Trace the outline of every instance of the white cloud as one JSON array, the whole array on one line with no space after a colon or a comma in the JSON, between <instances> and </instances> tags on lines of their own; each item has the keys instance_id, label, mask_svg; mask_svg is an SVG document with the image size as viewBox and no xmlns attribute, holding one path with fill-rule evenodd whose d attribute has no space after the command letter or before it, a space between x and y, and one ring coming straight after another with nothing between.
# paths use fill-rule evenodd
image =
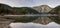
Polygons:
<instances>
[{"instance_id":1,"label":"white cloud","mask_svg":"<svg viewBox=\"0 0 60 28\"><path fill-rule=\"evenodd\" d=\"M0 0L0 3L9 4L7 5L19 7L24 6L30 6L28 7L35 6L39 6L45 4L50 5L48 6L54 7L58 5L60 5L59 2L60 4L60 0Z\"/></svg>"},{"instance_id":2,"label":"white cloud","mask_svg":"<svg viewBox=\"0 0 60 28\"><path fill-rule=\"evenodd\" d=\"M25 0L0 0L0 3L9 4L7 5L14 6L24 6L19 4Z\"/></svg>"}]
</instances>

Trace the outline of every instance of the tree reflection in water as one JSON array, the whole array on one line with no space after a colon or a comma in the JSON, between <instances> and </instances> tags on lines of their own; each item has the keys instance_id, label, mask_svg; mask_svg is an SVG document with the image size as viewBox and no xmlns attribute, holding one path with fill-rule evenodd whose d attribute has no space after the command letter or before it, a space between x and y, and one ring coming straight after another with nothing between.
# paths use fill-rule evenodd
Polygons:
<instances>
[{"instance_id":1,"label":"tree reflection in water","mask_svg":"<svg viewBox=\"0 0 60 28\"><path fill-rule=\"evenodd\" d=\"M57 16L51 16L53 17L48 17L51 18L53 21L54 22L58 24L60 24L60 18Z\"/></svg>"},{"instance_id":2,"label":"tree reflection in water","mask_svg":"<svg viewBox=\"0 0 60 28\"><path fill-rule=\"evenodd\" d=\"M22 16L24 17L15 18L11 18L9 19L14 19L15 21L13 22L20 22L25 23L32 22L45 25L49 24L51 22L56 22L56 23L60 24L60 23L59 23L60 19L58 19L58 16L30 16L26 17L28 16Z\"/></svg>"}]
</instances>

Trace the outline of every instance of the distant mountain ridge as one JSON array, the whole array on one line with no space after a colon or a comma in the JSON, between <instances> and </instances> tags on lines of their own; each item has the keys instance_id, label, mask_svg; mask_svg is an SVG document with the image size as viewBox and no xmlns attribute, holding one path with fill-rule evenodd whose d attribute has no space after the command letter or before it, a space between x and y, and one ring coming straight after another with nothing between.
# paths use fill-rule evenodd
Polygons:
<instances>
[{"instance_id":1,"label":"distant mountain ridge","mask_svg":"<svg viewBox=\"0 0 60 28\"><path fill-rule=\"evenodd\" d=\"M36 10L40 13L47 13L51 10L53 9L47 5L42 5L40 6L36 6L32 8Z\"/></svg>"},{"instance_id":2,"label":"distant mountain ridge","mask_svg":"<svg viewBox=\"0 0 60 28\"><path fill-rule=\"evenodd\" d=\"M0 13L3 14L14 14L12 15L19 14L38 14L40 12L38 12L32 8L30 7L12 7L8 5L4 4L1 4L0 2Z\"/></svg>"},{"instance_id":3,"label":"distant mountain ridge","mask_svg":"<svg viewBox=\"0 0 60 28\"><path fill-rule=\"evenodd\" d=\"M13 7L12 9L17 11L18 13L27 14L39 14L39 12L38 12L32 8L30 7Z\"/></svg>"},{"instance_id":4,"label":"distant mountain ridge","mask_svg":"<svg viewBox=\"0 0 60 28\"><path fill-rule=\"evenodd\" d=\"M9 13L14 14L12 13L16 14L14 13L19 13L22 14L20 13L26 14L30 13L29 14L35 13L33 14L45 13L47 13L53 9L47 5L44 5L32 7L12 7L8 5L2 4L0 4L0 9L3 8L1 9L9 10L11 11L6 13ZM1 7L1 6L2 6L3 7Z\"/></svg>"}]
</instances>

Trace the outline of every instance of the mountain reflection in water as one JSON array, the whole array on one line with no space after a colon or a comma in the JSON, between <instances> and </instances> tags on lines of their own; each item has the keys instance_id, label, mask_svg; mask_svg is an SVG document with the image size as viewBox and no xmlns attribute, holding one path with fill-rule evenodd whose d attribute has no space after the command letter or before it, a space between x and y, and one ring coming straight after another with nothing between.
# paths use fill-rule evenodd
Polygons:
<instances>
[{"instance_id":1,"label":"mountain reflection in water","mask_svg":"<svg viewBox=\"0 0 60 28\"><path fill-rule=\"evenodd\" d=\"M12 28L60 28L60 25L53 21L52 22L53 18L51 20L51 17L44 16L43 17L39 17L35 20L34 20L32 24L32 22L28 23L12 23L10 24Z\"/></svg>"},{"instance_id":2,"label":"mountain reflection in water","mask_svg":"<svg viewBox=\"0 0 60 28\"><path fill-rule=\"evenodd\" d=\"M60 28L60 25L59 25L54 22L52 22L46 25L39 24L33 23L12 23L10 24L12 28Z\"/></svg>"}]
</instances>

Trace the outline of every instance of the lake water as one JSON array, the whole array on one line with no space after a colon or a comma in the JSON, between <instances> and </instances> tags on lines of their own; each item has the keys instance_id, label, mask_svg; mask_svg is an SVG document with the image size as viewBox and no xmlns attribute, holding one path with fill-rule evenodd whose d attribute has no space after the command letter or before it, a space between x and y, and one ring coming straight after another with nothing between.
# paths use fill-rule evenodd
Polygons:
<instances>
[{"instance_id":1,"label":"lake water","mask_svg":"<svg viewBox=\"0 0 60 28\"><path fill-rule=\"evenodd\" d=\"M41 19L41 22L45 20L46 21L48 21L48 17L42 17L38 19L36 20L38 21L34 21L38 23L31 23L33 22L27 23L12 23L9 25L13 28L60 28L60 25L54 22L50 22L49 20L50 23L46 25L40 24L38 24Z\"/></svg>"},{"instance_id":2,"label":"lake water","mask_svg":"<svg viewBox=\"0 0 60 28\"><path fill-rule=\"evenodd\" d=\"M32 21L37 23L31 23L33 22L27 23L12 23L9 25L13 28L60 28L60 25L56 23L51 20L51 16L50 18L46 16L40 16L42 17L38 17L37 20ZM43 25L43 24L47 24L48 25ZM34 18L35 18L35 17L34 16ZM52 16L52 18L53 18L53 17ZM48 22L47 23L47 21L48 21ZM39 23L41 24L38 24Z\"/></svg>"},{"instance_id":3,"label":"lake water","mask_svg":"<svg viewBox=\"0 0 60 28\"><path fill-rule=\"evenodd\" d=\"M45 25L34 23L30 22L32 23L12 23L9 25L13 28L60 28L60 25L54 22L48 23L50 24Z\"/></svg>"}]
</instances>

